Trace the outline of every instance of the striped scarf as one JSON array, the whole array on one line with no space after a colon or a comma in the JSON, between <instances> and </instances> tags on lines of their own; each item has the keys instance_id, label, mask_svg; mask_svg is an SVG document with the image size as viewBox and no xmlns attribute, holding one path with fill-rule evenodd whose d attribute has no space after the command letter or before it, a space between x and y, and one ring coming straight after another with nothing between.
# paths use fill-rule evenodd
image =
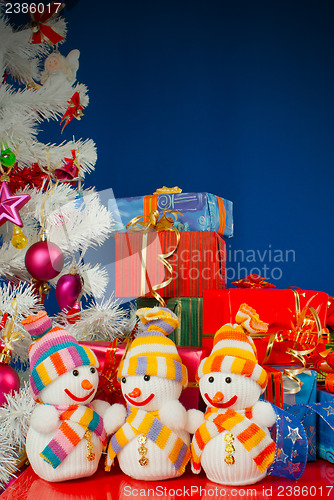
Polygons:
<instances>
[{"instance_id":1,"label":"striped scarf","mask_svg":"<svg viewBox=\"0 0 334 500\"><path fill-rule=\"evenodd\" d=\"M199 473L201 469L201 455L205 446L210 440L226 430L233 431L234 435L250 454L261 473L265 471L274 460L275 450L275 444L268 434L256 424L249 421L252 415L251 408L247 409L244 416L233 410L229 409L222 413L217 413L219 409L213 408L209 408L205 414L206 421L199 427L194 435L191 445L192 459L192 468L194 473Z\"/></svg>"},{"instance_id":2,"label":"striped scarf","mask_svg":"<svg viewBox=\"0 0 334 500\"><path fill-rule=\"evenodd\" d=\"M191 454L189 447L172 431L159 420L158 416L158 412L148 412L132 406L128 411L128 415L125 423L112 437L109 443L107 454L106 465L105 469L109 471L115 457L132 439L141 434L156 444L159 448L165 452L177 471L182 475L189 460L190 460Z\"/></svg>"},{"instance_id":3,"label":"striped scarf","mask_svg":"<svg viewBox=\"0 0 334 500\"><path fill-rule=\"evenodd\" d=\"M74 448L84 437L87 430L94 432L105 446L106 442L106 434L103 425L103 419L93 409L88 406L82 405L71 405L67 407L56 407L59 413L59 418L62 422L56 434L40 454L43 459L49 463L55 469L61 464ZM79 423L79 429L71 424Z\"/></svg>"}]
</instances>

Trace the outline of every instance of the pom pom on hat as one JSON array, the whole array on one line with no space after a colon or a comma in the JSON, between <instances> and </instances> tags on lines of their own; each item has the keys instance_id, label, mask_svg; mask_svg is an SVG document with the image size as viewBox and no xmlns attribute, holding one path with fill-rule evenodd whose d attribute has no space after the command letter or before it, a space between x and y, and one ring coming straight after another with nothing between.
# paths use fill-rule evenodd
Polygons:
<instances>
[{"instance_id":1,"label":"pom pom on hat","mask_svg":"<svg viewBox=\"0 0 334 500\"><path fill-rule=\"evenodd\" d=\"M187 370L180 357L173 341L167 337L179 324L177 317L172 311L167 308L157 307L152 308L143 308L138 310L137 313L141 321L145 326L145 330L138 335L133 341L124 359L120 364L118 372L118 378L129 375L149 375L174 380L182 384L183 388L187 386Z\"/></svg>"},{"instance_id":2,"label":"pom pom on hat","mask_svg":"<svg viewBox=\"0 0 334 500\"><path fill-rule=\"evenodd\" d=\"M213 348L211 354L200 363L197 374L198 379L204 375L213 372L231 373L243 375L256 381L260 386L263 392L267 384L267 373L258 363L256 349L254 343L248 333L258 332L265 333L269 325L261 321L255 310L250 307L246 304L242 304L236 316L237 325L227 324L221 327L215 334Z\"/></svg>"},{"instance_id":3,"label":"pom pom on hat","mask_svg":"<svg viewBox=\"0 0 334 500\"><path fill-rule=\"evenodd\" d=\"M45 311L41 311L36 315L30 316L22 321L22 323L26 330L35 338L39 335L41 338L30 346L29 350L30 372L30 387L34 400L38 402L38 397L41 390L61 375L78 367L86 365L91 365L97 368L99 367L99 363L93 351L87 347L79 344L75 337L64 329L56 326L52 328L52 324Z\"/></svg>"},{"instance_id":4,"label":"pom pom on hat","mask_svg":"<svg viewBox=\"0 0 334 500\"><path fill-rule=\"evenodd\" d=\"M52 324L51 319L47 315L46 311L40 311L35 315L31 315L24 319L21 323L29 334L31 335L32 340L37 340L41 338L45 334L51 330Z\"/></svg>"}]
</instances>

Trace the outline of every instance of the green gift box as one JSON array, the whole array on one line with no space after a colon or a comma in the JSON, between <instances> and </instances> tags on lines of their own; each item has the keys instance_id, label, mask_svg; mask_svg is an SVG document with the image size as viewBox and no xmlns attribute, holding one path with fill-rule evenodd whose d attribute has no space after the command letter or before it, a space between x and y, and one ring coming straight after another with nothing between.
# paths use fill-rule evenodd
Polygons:
<instances>
[{"instance_id":1,"label":"green gift box","mask_svg":"<svg viewBox=\"0 0 334 500\"><path fill-rule=\"evenodd\" d=\"M174 297L168 299L166 303L168 308L176 314L179 320L180 324L169 337L178 346L185 346L198 347L202 346L202 306L203 302L202 297ZM141 297L136 300L137 308L159 306L157 299Z\"/></svg>"}]
</instances>

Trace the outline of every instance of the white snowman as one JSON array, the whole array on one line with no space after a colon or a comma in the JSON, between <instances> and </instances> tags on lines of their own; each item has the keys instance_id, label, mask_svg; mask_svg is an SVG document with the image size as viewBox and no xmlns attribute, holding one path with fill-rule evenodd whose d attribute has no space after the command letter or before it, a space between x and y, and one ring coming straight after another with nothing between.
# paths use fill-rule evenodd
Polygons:
<instances>
[{"instance_id":1,"label":"white snowman","mask_svg":"<svg viewBox=\"0 0 334 500\"><path fill-rule=\"evenodd\" d=\"M38 341L32 344L29 350L30 370L30 386L33 398L38 404L32 415L26 441L26 450L29 461L36 474L43 479L53 482L79 478L92 475L96 471L106 440L106 436L102 416L110 405L103 401L93 401L98 385L99 377L98 371L99 363L93 351L86 347L78 344L77 340L64 329L57 327L52 328L52 323L43 310L36 315L26 318L22 323L33 339L41 337Z\"/></svg>"},{"instance_id":2,"label":"white snowman","mask_svg":"<svg viewBox=\"0 0 334 500\"><path fill-rule=\"evenodd\" d=\"M108 434L115 433L110 440L107 453L106 470L110 470L117 454L120 467L124 473L133 478L145 480L157 480L178 477L183 473L190 458L190 435L185 429L187 421L187 412L179 401L182 388L187 386L187 369L183 364L173 341L167 337L179 324L176 316L167 308L156 307L139 309L137 313L145 327L144 331L135 338L118 370L118 377L121 381L122 392L127 404L127 410L123 405L115 404L108 409L104 416L104 424Z\"/></svg>"},{"instance_id":3,"label":"white snowman","mask_svg":"<svg viewBox=\"0 0 334 500\"><path fill-rule=\"evenodd\" d=\"M267 384L267 372L258 364L255 345L248 333L265 332L268 324L261 322L255 311L246 304L242 304L236 316L237 324L225 324L215 335L213 348L210 355L201 362L197 373L201 395L208 407L205 414L196 410L188 410L188 431L194 434L191 447L192 451L192 471L199 474L202 466L209 480L223 485L242 485L253 484L265 477L267 469L274 460L275 444L270 436L269 429L276 421L276 415L271 405L263 401L258 401Z\"/></svg>"}]
</instances>

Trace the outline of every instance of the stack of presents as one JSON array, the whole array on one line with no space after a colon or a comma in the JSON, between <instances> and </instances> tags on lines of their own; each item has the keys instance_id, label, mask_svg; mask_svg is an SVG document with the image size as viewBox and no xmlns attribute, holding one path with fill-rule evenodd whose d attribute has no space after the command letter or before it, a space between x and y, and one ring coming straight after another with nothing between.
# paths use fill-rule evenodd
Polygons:
<instances>
[{"instance_id":1,"label":"stack of presents","mask_svg":"<svg viewBox=\"0 0 334 500\"><path fill-rule=\"evenodd\" d=\"M115 235L115 297L135 299L137 308L164 305L177 314L180 324L171 337L178 347L180 356L188 369L190 383L179 399L186 408L204 408L196 383L196 371L200 361L210 353L215 334L223 324L235 323L235 316L241 304L246 303L257 312L261 320L268 324L268 331L253 337L259 362L269 373L269 382L263 397L277 406L296 415L301 420L307 435L306 455L308 461L315 461L317 455L334 464L334 431L326 421L326 413L334 412L334 354L330 351L334 344L334 334L329 326L334 325L334 300L324 292L295 289L278 289L259 276L251 275L234 283L232 288L226 288L226 238L233 236L233 223L232 202L208 193L182 193L179 188L162 188L152 195L110 201L110 210L119 214L118 229ZM117 368L126 346L114 343L107 348L100 390L111 402L117 401ZM313 409L322 408L321 415Z\"/></svg>"}]
</instances>

